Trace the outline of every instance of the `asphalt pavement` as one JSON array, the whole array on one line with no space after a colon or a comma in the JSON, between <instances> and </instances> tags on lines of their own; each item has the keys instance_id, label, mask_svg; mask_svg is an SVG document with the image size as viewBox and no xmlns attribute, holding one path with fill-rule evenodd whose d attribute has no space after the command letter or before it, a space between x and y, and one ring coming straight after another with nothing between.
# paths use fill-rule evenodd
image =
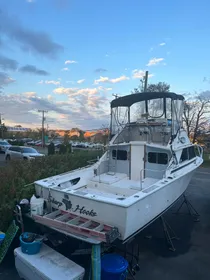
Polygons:
<instances>
[{"instance_id":1,"label":"asphalt pavement","mask_svg":"<svg viewBox=\"0 0 210 280\"><path fill-rule=\"evenodd\" d=\"M140 247L140 251L139 260L140 270L135 277L136 280L143 279L151 280L155 279L168 280L204 280L209 279L210 271L210 187L210 169L204 168L200 168L193 177L186 192L186 196L200 214L200 221L195 223L193 218L187 214L185 206L180 211L185 214L174 215L174 213L180 204L182 197L164 216L180 240L172 240L177 251L173 252L169 250L164 237L164 232L158 219L151 225L141 232L137 238L135 245L138 243ZM4 261L0 267L0 280L18 280L20 279L16 272L14 265L13 249L20 243L16 241ZM86 268L84 264L80 264L81 256L75 261ZM72 247L67 247L68 251ZM74 240L73 242L71 246L74 246ZM151 238L145 238L149 236Z\"/></svg>"},{"instance_id":2,"label":"asphalt pavement","mask_svg":"<svg viewBox=\"0 0 210 280\"><path fill-rule=\"evenodd\" d=\"M5 166L6 163L5 158L5 154L0 153L0 167L3 166Z\"/></svg>"}]
</instances>

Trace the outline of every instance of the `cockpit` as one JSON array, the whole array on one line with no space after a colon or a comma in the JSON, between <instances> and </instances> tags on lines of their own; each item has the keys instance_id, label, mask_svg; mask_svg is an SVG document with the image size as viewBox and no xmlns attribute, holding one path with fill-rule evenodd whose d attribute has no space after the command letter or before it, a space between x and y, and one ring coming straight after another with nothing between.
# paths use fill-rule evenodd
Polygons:
<instances>
[{"instance_id":1,"label":"cockpit","mask_svg":"<svg viewBox=\"0 0 210 280\"><path fill-rule=\"evenodd\" d=\"M113 138L113 144L126 143L133 141L145 141L149 143L156 143L164 145L167 145L169 141L175 137L178 131L182 126L183 105L184 97L171 92L144 92L142 93L133 94L117 98L111 102L111 124L110 126L111 138Z\"/></svg>"}]
</instances>

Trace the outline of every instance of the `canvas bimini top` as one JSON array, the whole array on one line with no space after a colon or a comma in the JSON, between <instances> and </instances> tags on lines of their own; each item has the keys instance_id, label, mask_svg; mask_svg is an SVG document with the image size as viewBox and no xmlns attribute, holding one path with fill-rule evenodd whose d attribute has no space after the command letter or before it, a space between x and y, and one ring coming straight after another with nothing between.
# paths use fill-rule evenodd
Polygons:
<instances>
[{"instance_id":1,"label":"canvas bimini top","mask_svg":"<svg viewBox=\"0 0 210 280\"><path fill-rule=\"evenodd\" d=\"M111 103L111 108L120 107L129 107L135 103L143 101L161 98L165 98L163 99L169 98L173 100L184 100L184 97L175 93L171 92L139 92L141 93L137 93L128 95L114 99Z\"/></svg>"}]
</instances>

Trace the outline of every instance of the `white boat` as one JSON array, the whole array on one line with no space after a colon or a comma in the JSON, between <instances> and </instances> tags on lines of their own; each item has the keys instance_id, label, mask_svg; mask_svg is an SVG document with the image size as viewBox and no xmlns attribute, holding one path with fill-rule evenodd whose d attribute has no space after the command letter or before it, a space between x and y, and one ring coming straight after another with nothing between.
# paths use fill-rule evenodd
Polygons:
<instances>
[{"instance_id":1,"label":"white boat","mask_svg":"<svg viewBox=\"0 0 210 280\"><path fill-rule=\"evenodd\" d=\"M182 126L182 120L184 100L183 96L168 92L145 92L119 97L111 102L110 142L104 155L93 165L35 182L36 194L44 198L49 209L59 209L67 211L103 224L107 224L118 228L121 240L125 240L143 228L169 208L186 190L194 172L203 163L201 146L191 144L186 132Z\"/></svg>"}]
</instances>

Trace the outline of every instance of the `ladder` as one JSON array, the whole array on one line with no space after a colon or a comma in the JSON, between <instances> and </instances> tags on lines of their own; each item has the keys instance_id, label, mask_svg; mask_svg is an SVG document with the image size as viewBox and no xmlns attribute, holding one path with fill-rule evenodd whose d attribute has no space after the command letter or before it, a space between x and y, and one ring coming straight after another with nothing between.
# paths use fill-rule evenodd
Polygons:
<instances>
[{"instance_id":1,"label":"ladder","mask_svg":"<svg viewBox=\"0 0 210 280\"><path fill-rule=\"evenodd\" d=\"M118 229L115 227L99 223L91 220L63 210L57 210L43 216L33 215L35 222L39 223L46 226L60 230L64 233L70 234L76 237L78 235L95 239L100 242L111 243L117 239L120 235Z\"/></svg>"}]
</instances>

